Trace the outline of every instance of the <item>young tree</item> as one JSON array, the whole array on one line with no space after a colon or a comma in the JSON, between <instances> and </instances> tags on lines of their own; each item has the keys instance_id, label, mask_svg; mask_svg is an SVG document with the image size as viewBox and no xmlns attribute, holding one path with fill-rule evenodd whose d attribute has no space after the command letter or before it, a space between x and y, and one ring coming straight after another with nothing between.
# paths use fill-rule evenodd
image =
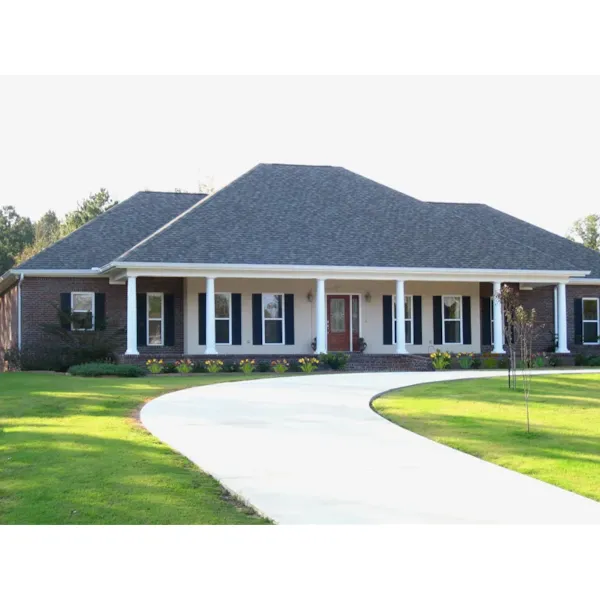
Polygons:
<instances>
[{"instance_id":1,"label":"young tree","mask_svg":"<svg viewBox=\"0 0 600 600\"><path fill-rule=\"evenodd\" d=\"M67 213L61 227L61 237L65 236L101 214L116 205L118 201L113 201L106 189L102 188L95 194L90 194L88 198L78 203L77 209L71 212Z\"/></svg>"},{"instance_id":2,"label":"young tree","mask_svg":"<svg viewBox=\"0 0 600 600\"><path fill-rule=\"evenodd\" d=\"M517 361L516 354L517 348L515 342L515 331L516 311L519 304L519 294L515 289L505 283L495 298L501 303L504 320L503 325L505 344L508 350L508 387L516 390L516 377Z\"/></svg>"},{"instance_id":3,"label":"young tree","mask_svg":"<svg viewBox=\"0 0 600 600\"><path fill-rule=\"evenodd\" d=\"M531 386L531 373L533 365L533 341L535 337L535 326L536 312L534 308L528 311L521 306L517 306L515 313L515 332L518 343L520 358L519 364L521 369L522 381L526 407L527 433L530 434L529 401Z\"/></svg>"},{"instance_id":4,"label":"young tree","mask_svg":"<svg viewBox=\"0 0 600 600\"><path fill-rule=\"evenodd\" d=\"M13 206L4 206L0 208L0 275L12 267L15 263L15 259L23 250L26 247L32 243L34 238L34 228L30 219L20 216L16 211Z\"/></svg>"},{"instance_id":5,"label":"young tree","mask_svg":"<svg viewBox=\"0 0 600 600\"><path fill-rule=\"evenodd\" d=\"M596 251L600 250L600 214L591 214L575 221L567 234L567 238L573 241L581 243L586 247Z\"/></svg>"}]
</instances>

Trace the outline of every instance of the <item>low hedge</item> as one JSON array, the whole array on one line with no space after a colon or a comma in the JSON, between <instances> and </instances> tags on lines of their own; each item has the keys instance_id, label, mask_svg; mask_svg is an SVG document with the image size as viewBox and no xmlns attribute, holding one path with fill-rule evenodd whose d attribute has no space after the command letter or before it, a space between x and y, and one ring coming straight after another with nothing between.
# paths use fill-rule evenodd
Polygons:
<instances>
[{"instance_id":1,"label":"low hedge","mask_svg":"<svg viewBox=\"0 0 600 600\"><path fill-rule=\"evenodd\" d=\"M98 363L89 363L77 365L70 367L68 371L69 375L84 377L117 376L115 377L142 377L148 374L145 368L134 365L119 364L96 362Z\"/></svg>"}]
</instances>

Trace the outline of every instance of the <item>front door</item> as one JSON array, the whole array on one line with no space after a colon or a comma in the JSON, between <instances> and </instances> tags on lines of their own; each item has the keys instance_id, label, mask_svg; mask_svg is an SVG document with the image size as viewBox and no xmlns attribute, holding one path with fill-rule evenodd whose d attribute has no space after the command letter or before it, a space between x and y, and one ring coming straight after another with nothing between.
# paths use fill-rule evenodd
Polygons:
<instances>
[{"instance_id":1,"label":"front door","mask_svg":"<svg viewBox=\"0 0 600 600\"><path fill-rule=\"evenodd\" d=\"M327 298L327 323L328 337L327 346L329 351L349 351L350 347L350 309L349 296L339 295L329 295Z\"/></svg>"}]
</instances>

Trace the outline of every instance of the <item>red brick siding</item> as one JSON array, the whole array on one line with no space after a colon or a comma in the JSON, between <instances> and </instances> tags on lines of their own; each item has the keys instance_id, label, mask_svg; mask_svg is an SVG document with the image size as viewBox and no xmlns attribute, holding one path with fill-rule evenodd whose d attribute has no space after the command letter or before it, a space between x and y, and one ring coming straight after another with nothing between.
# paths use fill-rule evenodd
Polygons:
<instances>
[{"instance_id":1,"label":"red brick siding","mask_svg":"<svg viewBox=\"0 0 600 600\"><path fill-rule=\"evenodd\" d=\"M573 286L569 285L567 288L567 312L568 334L568 347L572 354L600 355L600 346L577 344L575 342L574 311L574 300L577 298L589 297L590 298L600 298L600 286Z\"/></svg>"},{"instance_id":2,"label":"red brick siding","mask_svg":"<svg viewBox=\"0 0 600 600\"><path fill-rule=\"evenodd\" d=\"M18 286L15 285L0 295L0 371L2 370L3 354L3 349L9 349L17 346L18 342Z\"/></svg>"},{"instance_id":3,"label":"red brick siding","mask_svg":"<svg viewBox=\"0 0 600 600\"><path fill-rule=\"evenodd\" d=\"M47 323L56 323L56 307L60 302L60 294L64 292L83 291L106 294L106 316L109 329L115 330L126 327L126 299L127 289L126 285L111 285L107 278L51 278L25 277L22 286L23 336L23 345L28 346L41 344L47 341L41 326ZM140 278L136 281L138 293L157 292L172 293L175 297L175 346L168 349L174 352L183 353L183 278ZM165 352L164 348L148 348L143 349L144 353L153 354L161 354ZM124 339L121 348L117 349L121 353L125 351L126 344Z\"/></svg>"}]
</instances>

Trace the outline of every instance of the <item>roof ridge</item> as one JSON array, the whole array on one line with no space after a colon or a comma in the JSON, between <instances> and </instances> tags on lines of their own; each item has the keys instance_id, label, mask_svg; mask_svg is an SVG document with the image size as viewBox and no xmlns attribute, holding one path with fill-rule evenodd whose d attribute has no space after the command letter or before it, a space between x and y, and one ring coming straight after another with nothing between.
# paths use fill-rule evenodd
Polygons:
<instances>
[{"instance_id":1,"label":"roof ridge","mask_svg":"<svg viewBox=\"0 0 600 600\"><path fill-rule=\"evenodd\" d=\"M115 258L109 263L116 262L126 257L130 253L137 249L170 227L179 220L199 207L209 201L221 192L229 187L234 183L260 167L263 164L259 163L221 188L212 193L207 195L196 203L165 224L148 236Z\"/></svg>"},{"instance_id":2,"label":"roof ridge","mask_svg":"<svg viewBox=\"0 0 600 600\"><path fill-rule=\"evenodd\" d=\"M202 192L189 192L167 191L147 190L143 190L136 193L135 195L140 194L148 193L153 194L162 194L183 195L206 196L209 194Z\"/></svg>"}]
</instances>

